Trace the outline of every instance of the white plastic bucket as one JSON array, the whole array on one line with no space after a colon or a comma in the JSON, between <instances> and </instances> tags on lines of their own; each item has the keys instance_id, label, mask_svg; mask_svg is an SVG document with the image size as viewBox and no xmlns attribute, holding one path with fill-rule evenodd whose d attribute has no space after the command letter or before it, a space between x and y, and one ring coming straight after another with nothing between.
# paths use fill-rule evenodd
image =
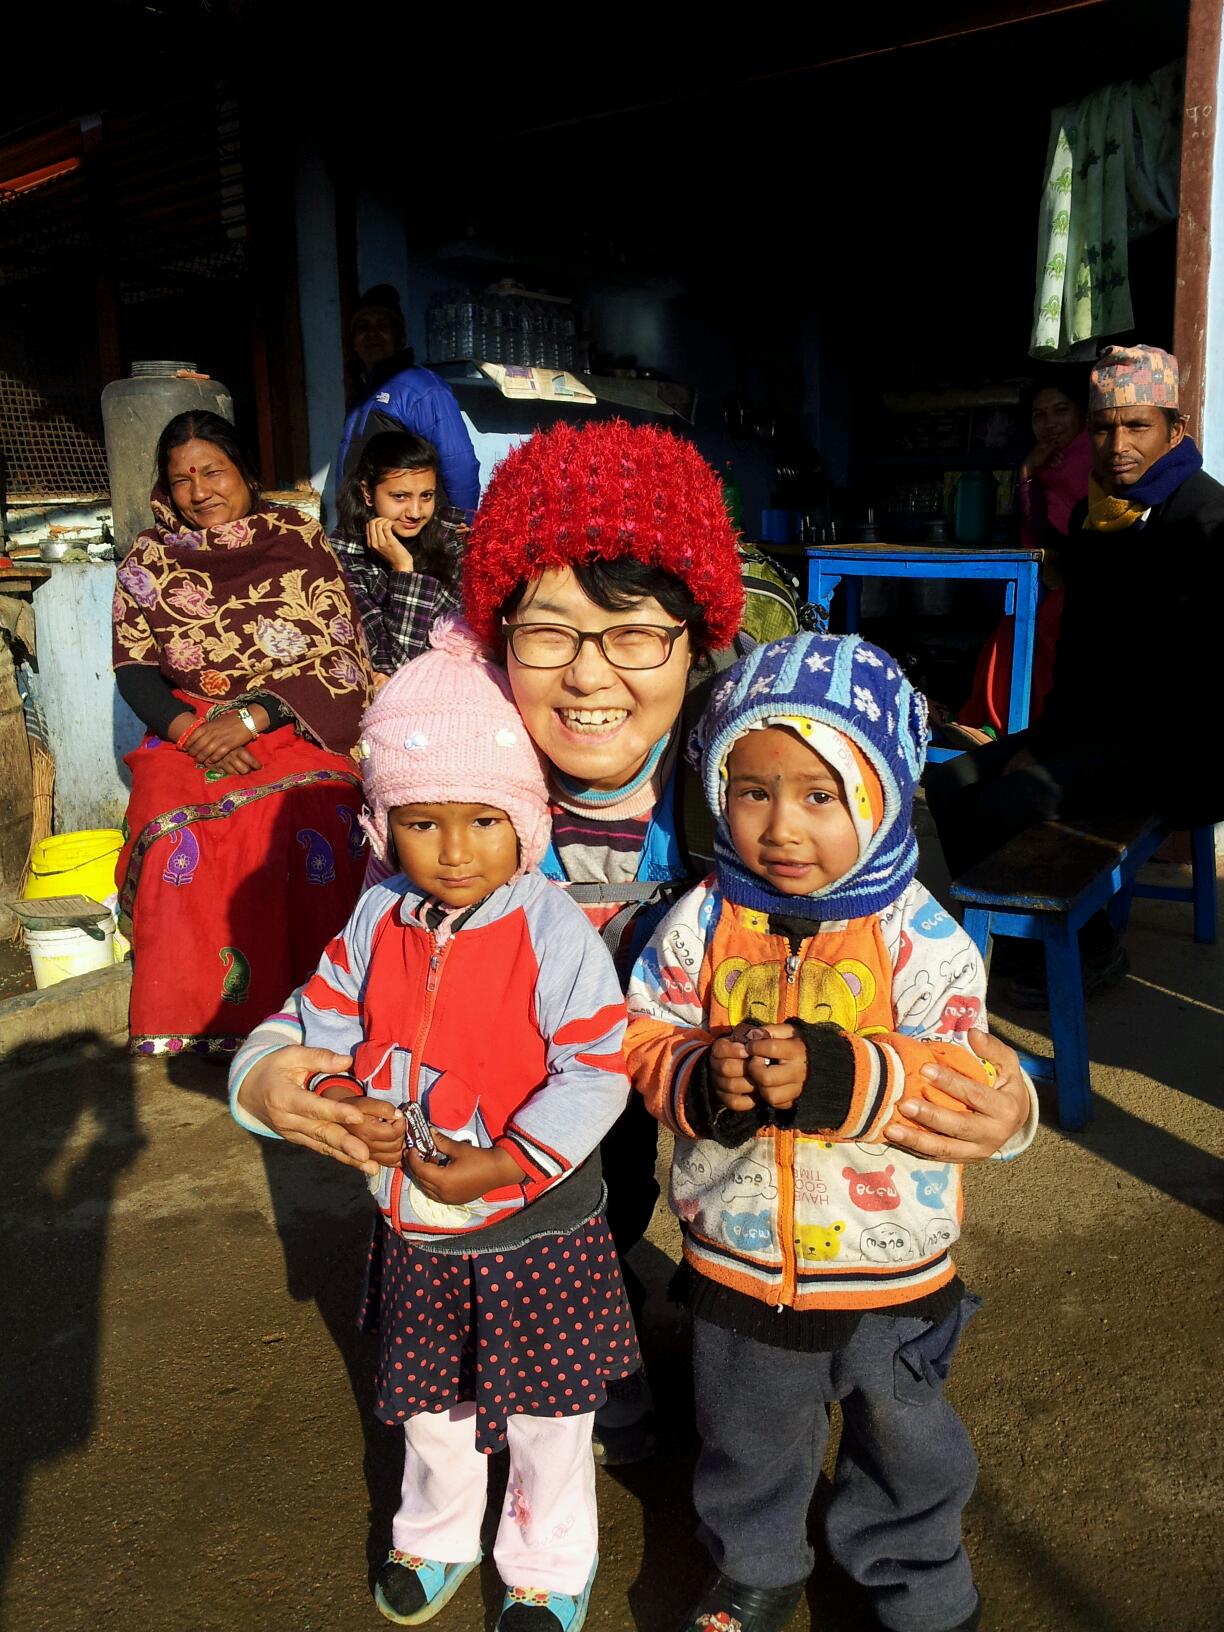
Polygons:
<instances>
[{"instance_id":1,"label":"white plastic bucket","mask_svg":"<svg viewBox=\"0 0 1224 1632\"><path fill-rule=\"evenodd\" d=\"M37 989L41 990L72 977L107 967L113 963L113 921L109 915L99 921L95 933L101 932L99 939L78 927L47 929L27 928L25 932Z\"/></svg>"}]
</instances>

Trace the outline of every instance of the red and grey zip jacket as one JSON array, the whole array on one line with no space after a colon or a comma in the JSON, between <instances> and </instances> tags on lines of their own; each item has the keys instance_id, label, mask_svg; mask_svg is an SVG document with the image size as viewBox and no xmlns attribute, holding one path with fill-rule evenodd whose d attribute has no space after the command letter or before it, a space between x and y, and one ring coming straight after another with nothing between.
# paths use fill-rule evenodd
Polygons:
<instances>
[{"instance_id":1,"label":"red and grey zip jacket","mask_svg":"<svg viewBox=\"0 0 1224 1632\"><path fill-rule=\"evenodd\" d=\"M439 1204L422 1194L402 1169L383 1169L371 1188L387 1221L403 1236L419 1240L466 1236L513 1218L584 1164L627 1103L629 1089L622 1052L627 1013L611 958L578 907L544 877L533 872L495 891L452 933L424 926L423 899L402 875L365 891L346 927L331 942L300 1000L305 1044L354 1055L353 1073L367 1094L401 1105L415 1100L435 1128L481 1146L508 1149L524 1172L523 1180L461 1206Z\"/></svg>"}]
</instances>

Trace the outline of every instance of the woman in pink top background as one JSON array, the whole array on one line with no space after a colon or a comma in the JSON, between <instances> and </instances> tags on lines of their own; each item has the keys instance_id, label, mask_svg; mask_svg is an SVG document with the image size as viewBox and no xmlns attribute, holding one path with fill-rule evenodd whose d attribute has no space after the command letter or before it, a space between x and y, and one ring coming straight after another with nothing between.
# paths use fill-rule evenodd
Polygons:
<instances>
[{"instance_id":1,"label":"woman in pink top background","mask_svg":"<svg viewBox=\"0 0 1224 1632\"><path fill-rule=\"evenodd\" d=\"M1076 504L1087 496L1092 447L1085 425L1086 384L1080 371L1068 367L1038 382L1030 399L1034 446L1021 467L1018 486L1022 547L1046 551L1035 633L1029 719L1036 721L1052 683L1054 658L1063 606L1063 589L1056 559ZM1010 697L1014 620L1009 614L1002 619L979 655L972 693L957 715L958 733L976 745L1006 734Z\"/></svg>"}]
</instances>

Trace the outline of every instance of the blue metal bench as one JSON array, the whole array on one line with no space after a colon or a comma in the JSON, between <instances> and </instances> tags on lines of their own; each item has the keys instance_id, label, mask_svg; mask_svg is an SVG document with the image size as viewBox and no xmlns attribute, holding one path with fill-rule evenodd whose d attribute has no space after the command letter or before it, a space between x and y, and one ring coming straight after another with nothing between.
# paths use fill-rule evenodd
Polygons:
<instances>
[{"instance_id":1,"label":"blue metal bench","mask_svg":"<svg viewBox=\"0 0 1224 1632\"><path fill-rule=\"evenodd\" d=\"M1050 1001L1053 1057L1020 1054L1022 1064L1032 1077L1057 1085L1059 1125L1067 1129L1080 1129L1091 1115L1091 1089L1078 930L1096 911L1107 909L1116 928L1124 928L1134 895L1193 902L1195 941L1213 943L1217 932L1214 830L1206 826L1192 831L1193 885L1185 886L1138 884L1137 871L1167 839L1170 830L1154 818L1087 825L1049 821L1030 828L953 883L951 893L964 906L964 927L985 958L992 934L1043 941Z\"/></svg>"}]
</instances>

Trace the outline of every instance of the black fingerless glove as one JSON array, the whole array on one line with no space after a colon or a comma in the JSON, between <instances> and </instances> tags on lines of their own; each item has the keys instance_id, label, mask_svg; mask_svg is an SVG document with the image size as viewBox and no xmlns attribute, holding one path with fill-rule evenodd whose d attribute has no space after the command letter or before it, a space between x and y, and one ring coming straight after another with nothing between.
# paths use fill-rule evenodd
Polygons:
<instances>
[{"instance_id":1,"label":"black fingerless glove","mask_svg":"<svg viewBox=\"0 0 1224 1632\"><path fill-rule=\"evenodd\" d=\"M853 1045L842 1028L831 1021L811 1022L792 1017L788 1022L803 1041L807 1056L806 1080L799 1097L786 1111L771 1116L776 1125L807 1133L835 1130L845 1123L852 1105L855 1067Z\"/></svg>"},{"instance_id":2,"label":"black fingerless glove","mask_svg":"<svg viewBox=\"0 0 1224 1632\"><path fill-rule=\"evenodd\" d=\"M794 1017L787 1021L802 1039L807 1055L806 1081L797 1101L782 1112L762 1103L744 1111L733 1111L718 1098L709 1068L709 1050L704 1051L690 1072L684 1103L685 1117L697 1137L713 1139L725 1148L735 1148L751 1140L762 1127L770 1125L809 1134L841 1128L848 1116L852 1105L855 1064L853 1046L842 1028L831 1022L808 1022Z\"/></svg>"},{"instance_id":3,"label":"black fingerless glove","mask_svg":"<svg viewBox=\"0 0 1224 1632\"><path fill-rule=\"evenodd\" d=\"M771 1118L770 1107L755 1106L746 1111L734 1111L725 1105L715 1091L709 1067L710 1054L707 1048L693 1066L688 1079L684 1105L685 1118L698 1138L710 1138L726 1148L735 1148L750 1141Z\"/></svg>"}]
</instances>

